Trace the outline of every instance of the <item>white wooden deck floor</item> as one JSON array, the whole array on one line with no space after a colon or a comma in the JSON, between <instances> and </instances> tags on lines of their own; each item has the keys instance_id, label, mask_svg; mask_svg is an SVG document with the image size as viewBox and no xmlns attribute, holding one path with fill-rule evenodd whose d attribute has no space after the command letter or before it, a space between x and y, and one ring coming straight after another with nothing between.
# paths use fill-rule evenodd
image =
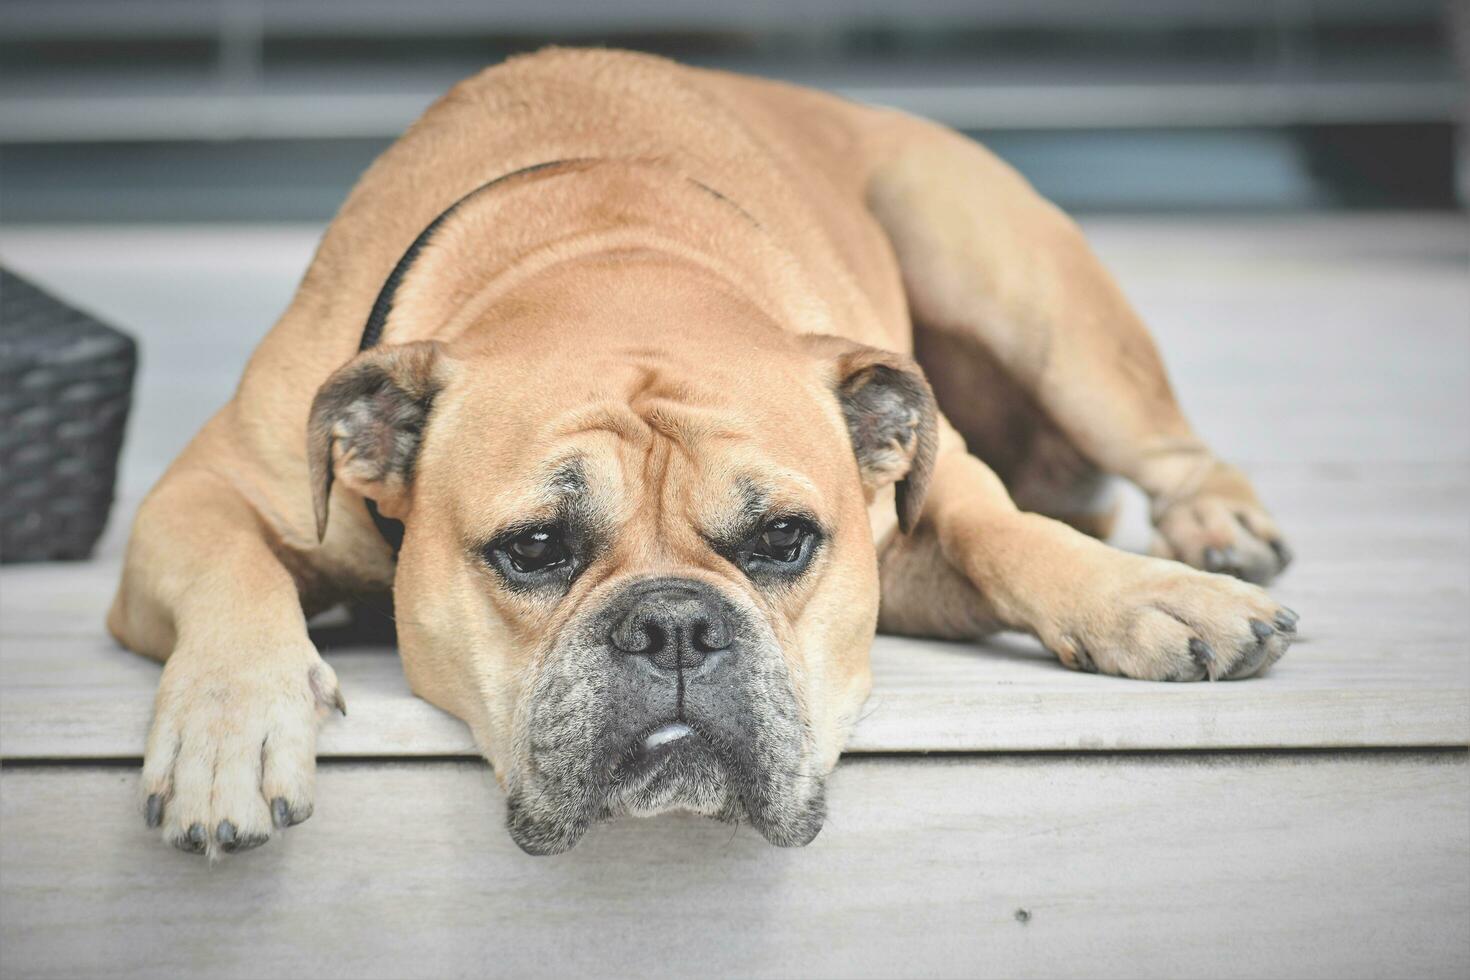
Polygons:
<instances>
[{"instance_id":1,"label":"white wooden deck floor","mask_svg":"<svg viewBox=\"0 0 1470 980\"><path fill-rule=\"evenodd\" d=\"M247 352L284 304L308 258L315 228L10 229L0 234L0 260L141 336L144 364L114 524L92 563L0 569L0 969L6 975L427 975L505 973L928 975L1461 975L1470 965L1470 568L1470 244L1462 219L1406 218L1091 222L1092 237L1156 330L1187 409L1216 446L1251 472L1300 556L1275 593L1302 615L1303 640L1265 678L1234 684L1165 686L1068 673L1020 637L974 647L880 638L874 652L876 692L833 783L829 825L804 852L777 852L753 834L678 816L599 829L571 855L545 862L520 856L504 833L498 789L474 751L462 725L409 695L391 649L340 644L320 634L353 710L324 728L317 816L264 848L213 867L162 847L134 812L133 784L159 667L113 647L101 628L131 507L183 442L231 389ZM1142 542L1142 504L1131 495L1120 543Z\"/></svg>"}]
</instances>

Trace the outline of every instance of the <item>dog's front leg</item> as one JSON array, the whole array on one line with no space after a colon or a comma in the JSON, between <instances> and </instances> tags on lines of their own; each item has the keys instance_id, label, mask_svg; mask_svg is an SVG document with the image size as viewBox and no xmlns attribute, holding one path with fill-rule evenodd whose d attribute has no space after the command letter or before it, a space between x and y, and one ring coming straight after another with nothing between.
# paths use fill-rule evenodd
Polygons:
<instances>
[{"instance_id":1,"label":"dog's front leg","mask_svg":"<svg viewBox=\"0 0 1470 980\"><path fill-rule=\"evenodd\" d=\"M1293 638L1297 616L1273 601L1261 588L1227 576L1196 571L1178 562L1127 553L1110 547L1056 520L1016 510L999 479L981 461L960 450L940 455L918 532L932 534L944 559L974 586L984 607L979 617L1033 634L1070 668L1152 680L1240 679L1255 674L1280 658Z\"/></svg>"},{"instance_id":2,"label":"dog's front leg","mask_svg":"<svg viewBox=\"0 0 1470 980\"><path fill-rule=\"evenodd\" d=\"M165 662L143 764L143 801L148 825L162 828L164 839L185 851L212 854L258 846L275 830L305 820L313 809L316 728L331 709L344 707L334 673L309 641L296 581L278 557L264 521L230 483L209 471L176 467L145 501L136 518L120 589L108 618L109 629L122 644Z\"/></svg>"}]
</instances>

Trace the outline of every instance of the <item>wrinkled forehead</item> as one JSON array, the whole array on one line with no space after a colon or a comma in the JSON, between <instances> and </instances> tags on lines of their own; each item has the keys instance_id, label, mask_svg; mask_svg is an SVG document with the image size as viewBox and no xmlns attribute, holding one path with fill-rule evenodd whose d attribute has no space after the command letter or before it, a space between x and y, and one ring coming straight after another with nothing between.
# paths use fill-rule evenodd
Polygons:
<instances>
[{"instance_id":1,"label":"wrinkled forehead","mask_svg":"<svg viewBox=\"0 0 1470 980\"><path fill-rule=\"evenodd\" d=\"M603 365L600 371L568 372L560 384L522 374L520 388L506 393L500 383L475 380L436 405L424 461L426 482L448 489L461 526L490 535L514 522L572 518L616 527L638 517L660 524L669 536L685 530L707 537L725 537L743 522L771 513L800 513L827 520L842 468L852 462L835 409L826 411L807 380L787 378L768 388L759 380L718 379L703 371L700 383L647 368Z\"/></svg>"}]
</instances>

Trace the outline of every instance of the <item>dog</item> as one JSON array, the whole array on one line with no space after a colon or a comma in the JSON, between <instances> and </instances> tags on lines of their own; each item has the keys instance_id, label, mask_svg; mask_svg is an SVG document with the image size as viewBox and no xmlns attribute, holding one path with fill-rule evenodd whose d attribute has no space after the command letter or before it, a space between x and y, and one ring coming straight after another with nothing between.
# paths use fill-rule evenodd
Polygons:
<instances>
[{"instance_id":1,"label":"dog","mask_svg":"<svg viewBox=\"0 0 1470 980\"><path fill-rule=\"evenodd\" d=\"M307 637L307 615L348 598L392 590L402 662L413 692L467 723L507 795L509 834L533 855L565 852L597 821L677 809L750 824L774 845L806 845L824 822L823 787L871 685L868 653L875 631L970 640L1001 629L1031 633L1070 669L1158 681L1234 680L1258 675L1286 652L1298 618L1261 589L1290 559L1281 533L1243 475L1215 456L1182 416L1151 337L1071 221L983 147L935 123L818 92L625 52L554 49L513 59L456 85L369 168L330 225L289 307L252 356L232 400L204 426L139 508L107 627L124 646L164 662L142 773L144 818L177 848L211 856L251 848L312 813L317 726L345 704L334 673ZM1129 554L1102 543L1113 521L1112 476L1146 492L1157 534L1152 555Z\"/></svg>"}]
</instances>

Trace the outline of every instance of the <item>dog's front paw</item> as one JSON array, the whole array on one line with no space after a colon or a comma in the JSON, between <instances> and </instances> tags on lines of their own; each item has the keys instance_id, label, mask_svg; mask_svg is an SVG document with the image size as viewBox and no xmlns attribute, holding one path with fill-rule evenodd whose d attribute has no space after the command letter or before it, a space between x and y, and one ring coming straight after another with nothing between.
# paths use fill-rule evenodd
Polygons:
<instances>
[{"instance_id":1,"label":"dog's front paw","mask_svg":"<svg viewBox=\"0 0 1470 980\"><path fill-rule=\"evenodd\" d=\"M165 664L144 759L143 784L145 819L150 827L161 827L164 840L182 850L211 856L253 848L266 842L274 831L306 820L313 811L316 731L332 708L346 712L334 672L308 644L305 649L247 659L222 657L181 647Z\"/></svg>"},{"instance_id":2,"label":"dog's front paw","mask_svg":"<svg viewBox=\"0 0 1470 980\"><path fill-rule=\"evenodd\" d=\"M1134 556L1119 557L1119 563L1098 580L1114 584L1090 592L1067 608L1060 617L1036 630L1044 643L1070 668L1142 679L1168 681L1237 680L1256 675L1281 658L1296 635L1298 615L1273 601L1261 588L1225 576L1194 571L1172 562Z\"/></svg>"},{"instance_id":3,"label":"dog's front paw","mask_svg":"<svg viewBox=\"0 0 1470 980\"><path fill-rule=\"evenodd\" d=\"M1247 479L1235 469L1216 462L1197 488L1185 495L1157 501L1154 508L1155 537L1152 551L1156 556L1175 559L1204 570L1232 576L1263 585L1283 572L1293 557L1281 532L1257 498Z\"/></svg>"}]
</instances>

